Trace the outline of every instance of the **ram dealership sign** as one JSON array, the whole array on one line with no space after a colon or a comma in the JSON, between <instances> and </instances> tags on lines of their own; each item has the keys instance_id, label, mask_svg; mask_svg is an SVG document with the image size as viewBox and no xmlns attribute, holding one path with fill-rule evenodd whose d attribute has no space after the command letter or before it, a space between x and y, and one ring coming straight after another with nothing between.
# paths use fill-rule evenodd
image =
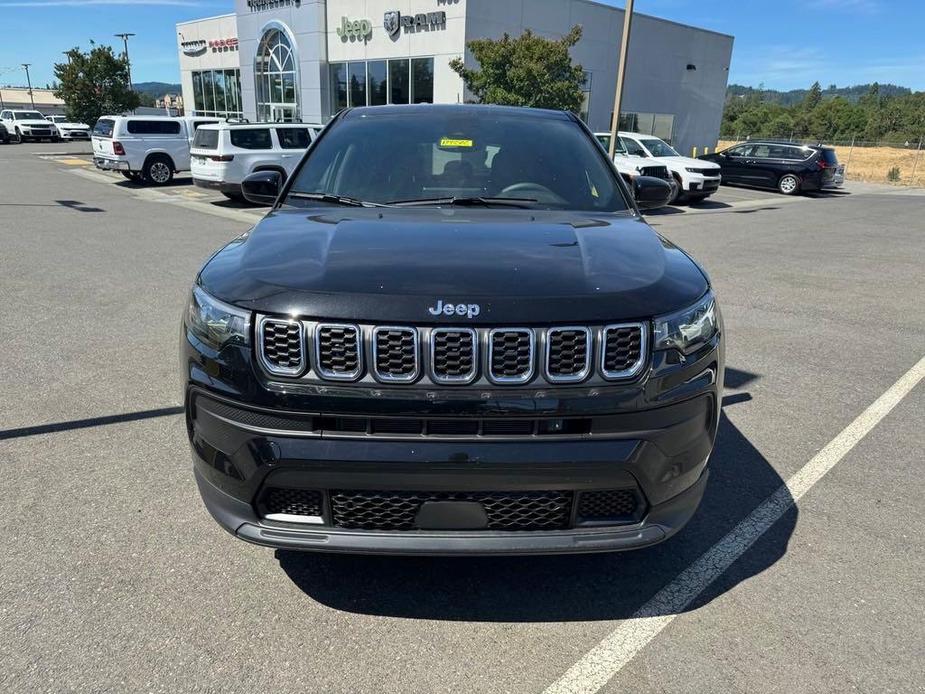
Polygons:
<instances>
[{"instance_id":1,"label":"ram dealership sign","mask_svg":"<svg viewBox=\"0 0 925 694\"><path fill-rule=\"evenodd\" d=\"M441 11L403 15L397 10L385 12L383 22L384 28L391 37L397 37L402 28L406 31L417 31L440 28L445 28L446 22L446 11Z\"/></svg>"}]
</instances>

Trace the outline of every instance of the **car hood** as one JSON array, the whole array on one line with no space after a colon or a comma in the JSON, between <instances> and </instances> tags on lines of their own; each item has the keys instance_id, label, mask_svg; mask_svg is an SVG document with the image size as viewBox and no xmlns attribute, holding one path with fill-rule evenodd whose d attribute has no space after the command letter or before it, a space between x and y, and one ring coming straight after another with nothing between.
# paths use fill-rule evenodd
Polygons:
<instances>
[{"instance_id":1,"label":"car hood","mask_svg":"<svg viewBox=\"0 0 925 694\"><path fill-rule=\"evenodd\" d=\"M60 128L79 129L85 129L89 130L89 125L83 123L69 122L53 123Z\"/></svg>"},{"instance_id":2,"label":"car hood","mask_svg":"<svg viewBox=\"0 0 925 694\"><path fill-rule=\"evenodd\" d=\"M24 120L16 120L15 123L17 125L23 125L33 127L48 127L56 125L49 121L41 119L26 119Z\"/></svg>"},{"instance_id":3,"label":"car hood","mask_svg":"<svg viewBox=\"0 0 925 694\"><path fill-rule=\"evenodd\" d=\"M672 164L684 167L709 168L714 168L708 164L705 165L704 160L681 156L671 156L667 157L659 157L653 158L653 161L661 162L668 166ZM715 168L719 168L717 165Z\"/></svg>"},{"instance_id":4,"label":"car hood","mask_svg":"<svg viewBox=\"0 0 925 694\"><path fill-rule=\"evenodd\" d=\"M695 302L709 287L702 271L688 256L630 213L594 215L524 210L452 208L329 208L288 209L272 212L248 233L223 248L203 267L198 281L206 291L224 301L252 310L344 320L388 322L506 323L603 321L644 318L678 309ZM477 317L433 315L428 308L443 304L480 304Z\"/></svg>"}]
</instances>

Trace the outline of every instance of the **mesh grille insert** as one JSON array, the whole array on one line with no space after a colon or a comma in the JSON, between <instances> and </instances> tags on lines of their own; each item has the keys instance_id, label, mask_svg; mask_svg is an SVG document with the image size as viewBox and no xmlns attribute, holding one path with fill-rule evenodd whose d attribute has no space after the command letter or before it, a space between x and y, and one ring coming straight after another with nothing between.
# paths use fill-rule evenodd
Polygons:
<instances>
[{"instance_id":1,"label":"mesh grille insert","mask_svg":"<svg viewBox=\"0 0 925 694\"><path fill-rule=\"evenodd\" d=\"M605 328L604 345L603 368L605 375L612 377L631 375L630 371L641 361L643 337L641 327L637 325L630 326L617 326Z\"/></svg>"},{"instance_id":2,"label":"mesh grille insert","mask_svg":"<svg viewBox=\"0 0 925 694\"><path fill-rule=\"evenodd\" d=\"M572 493L563 491L480 492L435 492L332 490L331 505L334 525L342 528L376 530L412 530L415 526L415 518L420 507L425 501L466 501L482 503L488 518L488 530L545 530L566 528L569 521L572 499Z\"/></svg>"},{"instance_id":3,"label":"mesh grille insert","mask_svg":"<svg viewBox=\"0 0 925 694\"><path fill-rule=\"evenodd\" d=\"M614 490L606 490L582 492L579 497L578 515L581 520L588 521L599 521L608 520L625 521L634 519L639 505L637 496L632 489L618 489Z\"/></svg>"},{"instance_id":4,"label":"mesh grille insert","mask_svg":"<svg viewBox=\"0 0 925 694\"><path fill-rule=\"evenodd\" d=\"M551 380L566 381L578 381L583 379L588 373L590 361L590 332L584 328L565 328L561 329L549 329L547 340L548 358L547 362L548 374Z\"/></svg>"},{"instance_id":5,"label":"mesh grille insert","mask_svg":"<svg viewBox=\"0 0 925 694\"><path fill-rule=\"evenodd\" d=\"M375 358L375 369L378 376L385 380L410 381L417 377L418 365L417 334L414 328L393 328L381 327L376 329L374 336Z\"/></svg>"},{"instance_id":6,"label":"mesh grille insert","mask_svg":"<svg viewBox=\"0 0 925 694\"><path fill-rule=\"evenodd\" d=\"M305 365L305 354L302 324L298 323L280 320L265 320L262 324L262 330L261 343L264 363L268 370L272 372L292 375L301 372Z\"/></svg>"},{"instance_id":7,"label":"mesh grille insert","mask_svg":"<svg viewBox=\"0 0 925 694\"><path fill-rule=\"evenodd\" d=\"M529 380L533 371L533 337L531 331L524 329L497 329L490 332L490 340L491 351L490 362L490 374L493 380L504 381L523 382Z\"/></svg>"},{"instance_id":8,"label":"mesh grille insert","mask_svg":"<svg viewBox=\"0 0 925 694\"><path fill-rule=\"evenodd\" d=\"M441 382L467 382L475 376L476 366L476 344L474 331L466 329L434 329L431 336L432 354L432 370L436 381Z\"/></svg>"},{"instance_id":9,"label":"mesh grille insert","mask_svg":"<svg viewBox=\"0 0 925 694\"><path fill-rule=\"evenodd\" d=\"M319 325L316 330L317 369L322 376L329 378L352 379L359 375L360 369L360 359L359 330L357 326L347 325Z\"/></svg>"},{"instance_id":10,"label":"mesh grille insert","mask_svg":"<svg viewBox=\"0 0 925 694\"><path fill-rule=\"evenodd\" d=\"M261 497L262 515L277 514L283 514L303 516L322 516L322 492L315 490L284 488L266 488Z\"/></svg>"}]
</instances>

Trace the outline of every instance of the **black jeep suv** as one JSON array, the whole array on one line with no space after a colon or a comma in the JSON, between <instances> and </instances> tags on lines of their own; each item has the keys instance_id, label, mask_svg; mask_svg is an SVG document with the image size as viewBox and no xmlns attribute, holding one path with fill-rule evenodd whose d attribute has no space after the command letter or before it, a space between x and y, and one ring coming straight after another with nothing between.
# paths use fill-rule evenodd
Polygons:
<instances>
[{"instance_id":1,"label":"black jeep suv","mask_svg":"<svg viewBox=\"0 0 925 694\"><path fill-rule=\"evenodd\" d=\"M403 106L345 110L327 126L285 185L276 171L252 174L242 187L250 200L276 202L263 221L211 257L196 279L180 333L187 423L196 479L208 510L223 527L246 541L282 548L370 553L459 554L588 552L637 548L665 540L690 520L703 494L719 416L723 365L722 323L708 279L695 261L644 223L638 208L664 205L671 188L659 179L636 178L635 200L584 124L568 113L489 106Z\"/></svg>"}]
</instances>

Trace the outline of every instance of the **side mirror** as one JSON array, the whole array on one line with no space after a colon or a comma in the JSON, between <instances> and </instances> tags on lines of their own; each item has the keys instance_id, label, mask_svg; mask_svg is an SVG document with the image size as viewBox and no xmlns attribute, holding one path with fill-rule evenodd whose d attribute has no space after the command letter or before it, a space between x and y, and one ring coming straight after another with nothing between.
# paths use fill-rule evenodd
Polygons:
<instances>
[{"instance_id":1,"label":"side mirror","mask_svg":"<svg viewBox=\"0 0 925 694\"><path fill-rule=\"evenodd\" d=\"M271 205L275 203L282 186L282 175L277 171L258 171L247 176L242 182L242 193L245 199L251 203L263 205Z\"/></svg>"},{"instance_id":2,"label":"side mirror","mask_svg":"<svg viewBox=\"0 0 925 694\"><path fill-rule=\"evenodd\" d=\"M672 187L668 182L662 179L648 176L637 176L633 182L633 191L637 206L641 209L656 209L666 206L670 200L672 195Z\"/></svg>"}]
</instances>

